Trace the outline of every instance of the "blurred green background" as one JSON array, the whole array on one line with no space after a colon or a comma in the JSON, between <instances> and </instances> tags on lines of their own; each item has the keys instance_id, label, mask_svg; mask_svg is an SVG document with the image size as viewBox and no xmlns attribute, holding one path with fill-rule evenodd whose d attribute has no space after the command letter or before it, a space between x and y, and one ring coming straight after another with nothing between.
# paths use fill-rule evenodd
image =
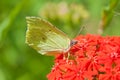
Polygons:
<instances>
[{"instance_id":1,"label":"blurred green background","mask_svg":"<svg viewBox=\"0 0 120 80\"><path fill-rule=\"evenodd\" d=\"M66 33L69 37L74 38L78 33L83 34L91 33L91 34L112 35L120 35L120 4L119 0L1 0L0 3L0 80L47 80L46 76L50 71L53 65L54 61L54 57L49 56L45 56L37 53L36 51L31 48L26 44L25 43L25 37L27 25L26 26L26 21L25 17L28 16L38 16L48 20L53 24ZM83 26L85 26L85 29L81 30L79 29Z\"/></svg>"}]
</instances>

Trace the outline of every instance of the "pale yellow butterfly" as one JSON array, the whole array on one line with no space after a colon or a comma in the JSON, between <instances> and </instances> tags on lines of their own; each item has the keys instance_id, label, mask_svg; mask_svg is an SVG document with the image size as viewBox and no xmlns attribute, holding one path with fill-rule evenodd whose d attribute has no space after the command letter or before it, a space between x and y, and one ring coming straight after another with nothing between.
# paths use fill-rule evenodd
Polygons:
<instances>
[{"instance_id":1,"label":"pale yellow butterfly","mask_svg":"<svg viewBox=\"0 0 120 80\"><path fill-rule=\"evenodd\" d=\"M26 43L30 46L36 50L41 54L52 55L56 55L58 53L67 52L70 48L70 47L76 43L76 41L71 40L73 41L71 41L68 36L54 26L49 22L38 17L26 17L27 23L28 28L27 26L26 39Z\"/></svg>"}]
</instances>

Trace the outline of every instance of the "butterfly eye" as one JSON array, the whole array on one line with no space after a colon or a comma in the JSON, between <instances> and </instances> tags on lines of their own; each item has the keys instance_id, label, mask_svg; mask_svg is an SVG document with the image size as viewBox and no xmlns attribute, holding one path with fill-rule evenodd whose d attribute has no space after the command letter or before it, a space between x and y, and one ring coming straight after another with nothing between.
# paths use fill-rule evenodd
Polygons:
<instances>
[{"instance_id":1,"label":"butterfly eye","mask_svg":"<svg viewBox=\"0 0 120 80\"><path fill-rule=\"evenodd\" d=\"M70 46L74 46L73 45L77 44L78 41L76 40L71 40L70 45Z\"/></svg>"}]
</instances>

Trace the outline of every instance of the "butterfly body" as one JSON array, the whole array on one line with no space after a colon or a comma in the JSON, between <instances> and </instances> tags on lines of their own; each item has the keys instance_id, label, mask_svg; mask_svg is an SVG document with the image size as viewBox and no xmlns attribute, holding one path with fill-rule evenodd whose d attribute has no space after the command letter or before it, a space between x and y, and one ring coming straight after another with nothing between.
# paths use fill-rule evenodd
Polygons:
<instances>
[{"instance_id":1,"label":"butterfly body","mask_svg":"<svg viewBox=\"0 0 120 80\"><path fill-rule=\"evenodd\" d=\"M68 51L70 47L71 41L66 34L65 34L50 23L40 18L36 17L29 17L25 18L27 19L27 26L28 26L26 34L26 43L30 46L36 50L41 54L53 55L56 54L66 52Z\"/></svg>"}]
</instances>

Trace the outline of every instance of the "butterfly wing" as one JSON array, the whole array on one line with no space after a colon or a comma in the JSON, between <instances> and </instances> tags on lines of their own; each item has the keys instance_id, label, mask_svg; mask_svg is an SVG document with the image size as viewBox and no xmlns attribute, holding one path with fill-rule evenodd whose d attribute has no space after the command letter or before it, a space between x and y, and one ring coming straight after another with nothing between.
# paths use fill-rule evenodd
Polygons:
<instances>
[{"instance_id":1,"label":"butterfly wing","mask_svg":"<svg viewBox=\"0 0 120 80\"><path fill-rule=\"evenodd\" d=\"M43 54L48 54L48 55L59 53L68 49L70 45L70 40L63 32L59 30L54 26L50 23L40 18L36 17L29 17L25 18L27 19L27 26L28 26L26 34L26 43L30 46L32 47L40 53Z\"/></svg>"}]
</instances>

